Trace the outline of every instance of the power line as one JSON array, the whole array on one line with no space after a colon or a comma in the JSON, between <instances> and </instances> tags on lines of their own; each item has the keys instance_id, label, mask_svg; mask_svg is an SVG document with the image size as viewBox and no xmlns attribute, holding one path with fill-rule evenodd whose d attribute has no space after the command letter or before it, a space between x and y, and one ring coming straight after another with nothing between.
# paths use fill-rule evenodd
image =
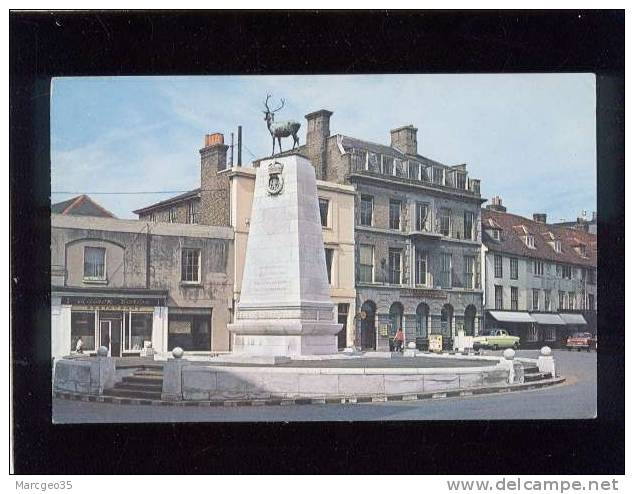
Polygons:
<instances>
[{"instance_id":1,"label":"power line","mask_svg":"<svg viewBox=\"0 0 634 494\"><path fill-rule=\"evenodd\" d=\"M172 194L190 192L192 189L188 190L184 190L162 191L125 191L121 192L109 191L102 191L98 192L94 191L89 192L83 191L52 191L51 194L81 194L104 195L129 195L152 194Z\"/></svg>"}]
</instances>

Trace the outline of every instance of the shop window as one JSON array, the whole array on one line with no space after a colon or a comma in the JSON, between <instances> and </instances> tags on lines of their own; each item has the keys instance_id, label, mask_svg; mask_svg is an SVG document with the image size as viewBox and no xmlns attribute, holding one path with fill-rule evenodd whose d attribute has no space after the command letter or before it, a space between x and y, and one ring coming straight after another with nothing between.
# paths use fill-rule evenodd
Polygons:
<instances>
[{"instance_id":1,"label":"shop window","mask_svg":"<svg viewBox=\"0 0 634 494\"><path fill-rule=\"evenodd\" d=\"M139 313L133 312L131 313L125 313L124 338L124 351L139 351L143 349L146 341L151 343L152 337L153 313Z\"/></svg>"},{"instance_id":2,"label":"shop window","mask_svg":"<svg viewBox=\"0 0 634 494\"><path fill-rule=\"evenodd\" d=\"M527 333L527 341L532 342L534 342L538 341L538 328L532 325L528 328Z\"/></svg>"},{"instance_id":3,"label":"shop window","mask_svg":"<svg viewBox=\"0 0 634 494\"><path fill-rule=\"evenodd\" d=\"M185 248L182 250L181 281L189 283L200 283L200 250L198 249Z\"/></svg>"},{"instance_id":4,"label":"shop window","mask_svg":"<svg viewBox=\"0 0 634 494\"><path fill-rule=\"evenodd\" d=\"M322 227L327 227L328 225L329 199L319 198L319 207L321 223Z\"/></svg>"},{"instance_id":5,"label":"shop window","mask_svg":"<svg viewBox=\"0 0 634 494\"><path fill-rule=\"evenodd\" d=\"M211 351L211 315L193 315L175 314L169 315L168 330L168 351L171 351L174 347L179 347L186 351Z\"/></svg>"},{"instance_id":6,"label":"shop window","mask_svg":"<svg viewBox=\"0 0 634 494\"><path fill-rule=\"evenodd\" d=\"M99 247L87 247L84 248L84 279L89 280L105 280L105 261L106 249Z\"/></svg>"},{"instance_id":7,"label":"shop window","mask_svg":"<svg viewBox=\"0 0 634 494\"><path fill-rule=\"evenodd\" d=\"M95 312L71 312L71 346L70 351L75 352L77 348L77 342L81 337L82 343L82 348L84 352L89 351L95 351Z\"/></svg>"}]
</instances>

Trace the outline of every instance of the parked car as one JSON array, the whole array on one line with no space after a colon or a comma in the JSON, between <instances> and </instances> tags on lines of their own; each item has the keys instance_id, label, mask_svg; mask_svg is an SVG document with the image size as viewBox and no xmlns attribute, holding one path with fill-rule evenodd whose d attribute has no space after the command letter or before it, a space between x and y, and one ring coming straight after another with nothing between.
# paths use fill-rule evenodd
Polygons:
<instances>
[{"instance_id":1,"label":"parked car","mask_svg":"<svg viewBox=\"0 0 634 494\"><path fill-rule=\"evenodd\" d=\"M511 348L518 349L520 345L520 337L509 335L508 331L504 329L492 329L485 331L473 339L473 349L476 351L483 348L491 349L495 350L505 348Z\"/></svg>"},{"instance_id":2,"label":"parked car","mask_svg":"<svg viewBox=\"0 0 634 494\"><path fill-rule=\"evenodd\" d=\"M567 338L566 344L566 348L570 351L574 349L580 351L584 349L589 352L592 349L597 347L596 339L591 333L587 332L581 332L579 333L575 333Z\"/></svg>"}]
</instances>

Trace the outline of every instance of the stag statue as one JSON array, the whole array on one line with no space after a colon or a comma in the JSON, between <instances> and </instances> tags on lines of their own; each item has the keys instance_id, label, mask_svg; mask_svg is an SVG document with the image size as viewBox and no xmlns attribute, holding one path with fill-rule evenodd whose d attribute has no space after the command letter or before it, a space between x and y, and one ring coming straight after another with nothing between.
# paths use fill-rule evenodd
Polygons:
<instances>
[{"instance_id":1,"label":"stag statue","mask_svg":"<svg viewBox=\"0 0 634 494\"><path fill-rule=\"evenodd\" d=\"M292 136L293 140L293 145L292 149L294 149L296 144L299 148L299 140L297 133L301 125L301 124L293 120L283 121L276 123L275 120L275 113L284 107L284 99L281 99L281 106L274 110L269 110L268 100L272 97L268 94L265 103L264 120L266 121L268 129L272 137L273 145L273 149L272 154L274 154L275 144L275 140L277 137L280 153L282 152L281 145L281 138Z\"/></svg>"}]
</instances>

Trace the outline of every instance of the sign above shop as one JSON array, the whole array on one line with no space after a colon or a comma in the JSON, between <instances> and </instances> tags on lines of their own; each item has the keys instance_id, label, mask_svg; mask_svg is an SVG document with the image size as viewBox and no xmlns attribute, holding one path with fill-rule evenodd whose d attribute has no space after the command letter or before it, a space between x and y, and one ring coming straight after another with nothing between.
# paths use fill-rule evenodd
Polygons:
<instances>
[{"instance_id":1,"label":"sign above shop","mask_svg":"<svg viewBox=\"0 0 634 494\"><path fill-rule=\"evenodd\" d=\"M401 289L401 294L405 296L415 297L430 298L441 299L445 299L449 296L446 291L436 290L431 289L413 288L407 289Z\"/></svg>"},{"instance_id":2,"label":"sign above shop","mask_svg":"<svg viewBox=\"0 0 634 494\"><path fill-rule=\"evenodd\" d=\"M132 298L124 297L97 297L75 296L63 296L61 302L62 305L78 305L111 310L119 310L132 307L149 307L164 306L164 298L152 298L136 297Z\"/></svg>"}]
</instances>

